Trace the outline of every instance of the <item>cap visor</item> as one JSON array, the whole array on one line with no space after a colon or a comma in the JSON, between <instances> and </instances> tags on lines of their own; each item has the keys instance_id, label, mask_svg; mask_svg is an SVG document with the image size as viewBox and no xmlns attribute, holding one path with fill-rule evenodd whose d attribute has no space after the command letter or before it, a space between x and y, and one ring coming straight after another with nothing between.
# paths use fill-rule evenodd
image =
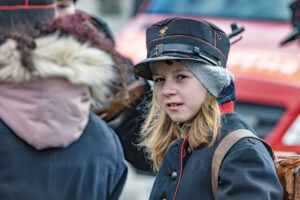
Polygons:
<instances>
[{"instance_id":1,"label":"cap visor","mask_svg":"<svg viewBox=\"0 0 300 200\"><path fill-rule=\"evenodd\" d=\"M172 60L189 60L206 63L206 64L209 63L208 61L202 58L198 57L196 57L194 58L189 55L185 55L179 54L181 55L175 54L177 55L173 55L169 54L171 55L165 55L153 58L149 58L144 60L140 62L134 66L134 70L135 74L146 79L151 80L152 80L152 72L150 67L149 64L153 62L163 61Z\"/></svg>"}]
</instances>

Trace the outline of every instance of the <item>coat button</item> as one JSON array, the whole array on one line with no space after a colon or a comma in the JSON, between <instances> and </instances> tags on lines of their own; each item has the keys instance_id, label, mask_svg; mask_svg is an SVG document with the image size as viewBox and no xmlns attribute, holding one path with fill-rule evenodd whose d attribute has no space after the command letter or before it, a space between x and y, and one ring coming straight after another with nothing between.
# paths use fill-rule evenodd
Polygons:
<instances>
[{"instance_id":1,"label":"coat button","mask_svg":"<svg viewBox=\"0 0 300 200\"><path fill-rule=\"evenodd\" d=\"M187 147L187 150L188 154L191 154L192 152L191 148L189 147Z\"/></svg>"},{"instance_id":2,"label":"coat button","mask_svg":"<svg viewBox=\"0 0 300 200\"><path fill-rule=\"evenodd\" d=\"M173 171L171 175L171 177L174 181L177 177L177 172L175 171Z\"/></svg>"}]
</instances>

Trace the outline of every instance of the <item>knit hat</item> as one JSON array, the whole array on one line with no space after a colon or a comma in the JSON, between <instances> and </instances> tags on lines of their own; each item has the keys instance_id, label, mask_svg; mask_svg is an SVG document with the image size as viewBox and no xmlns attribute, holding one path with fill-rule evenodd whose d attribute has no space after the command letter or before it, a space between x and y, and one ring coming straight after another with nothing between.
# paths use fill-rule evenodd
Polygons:
<instances>
[{"instance_id":1,"label":"knit hat","mask_svg":"<svg viewBox=\"0 0 300 200\"><path fill-rule=\"evenodd\" d=\"M231 81L233 81L234 78L231 72L224 68L218 66L214 66L200 62L187 60L181 60L181 61L197 78L204 86L214 97L219 98L223 90L229 86Z\"/></svg>"},{"instance_id":2,"label":"knit hat","mask_svg":"<svg viewBox=\"0 0 300 200\"><path fill-rule=\"evenodd\" d=\"M174 17L176 18L169 18L156 23L150 26L146 31L147 53L147 58L134 66L134 70L137 75L147 79L152 80L152 73L148 63L157 61L170 60L189 60L208 63L212 66L216 66L216 68L221 68L225 69L230 46L229 38L227 36L220 28L209 22L202 20Z\"/></svg>"},{"instance_id":3,"label":"knit hat","mask_svg":"<svg viewBox=\"0 0 300 200\"><path fill-rule=\"evenodd\" d=\"M35 25L38 23L43 22L51 18L55 15L56 0L1 0L0 3L0 27L11 27L17 25L23 24L25 25L30 24Z\"/></svg>"}]
</instances>

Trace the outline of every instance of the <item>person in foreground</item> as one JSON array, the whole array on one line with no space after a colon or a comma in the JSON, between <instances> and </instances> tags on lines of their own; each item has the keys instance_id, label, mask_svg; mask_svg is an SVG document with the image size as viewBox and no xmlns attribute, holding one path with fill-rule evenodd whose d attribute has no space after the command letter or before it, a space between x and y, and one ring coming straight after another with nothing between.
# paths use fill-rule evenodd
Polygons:
<instances>
[{"instance_id":1,"label":"person in foreground","mask_svg":"<svg viewBox=\"0 0 300 200\"><path fill-rule=\"evenodd\" d=\"M135 65L135 73L146 79L153 80L154 87L151 108L141 132L142 136L140 146L145 147L149 157L153 162L153 168L158 171L149 199L210 200L214 199L212 190L211 177L212 157L217 146L224 137L231 132L238 129L245 129L255 132L248 123L238 114L234 112L235 88L233 76L226 68L226 63L228 56L230 45L227 35L219 28L208 22L185 18L168 18L152 25L148 28L146 34L148 58ZM260 141L253 139L241 139L230 151L223 161L220 170L216 200L247 200L251 199L272 200L281 200L283 196L283 190L277 177L272 158L266 148Z\"/></svg>"},{"instance_id":2,"label":"person in foreground","mask_svg":"<svg viewBox=\"0 0 300 200\"><path fill-rule=\"evenodd\" d=\"M108 105L108 97L119 91L124 91L120 84L121 71L116 68L116 60L113 52L105 47L105 40L98 37L99 32L86 23L82 23L85 19L83 15L77 14L55 19L55 0L36 0L32 1L2 0L0 4L0 126L0 199L11 199L34 200L48 199L65 200L81 200L118 199L123 187L127 174L127 170L121 145L115 132L102 120L90 111L90 107L101 109Z\"/></svg>"}]
</instances>

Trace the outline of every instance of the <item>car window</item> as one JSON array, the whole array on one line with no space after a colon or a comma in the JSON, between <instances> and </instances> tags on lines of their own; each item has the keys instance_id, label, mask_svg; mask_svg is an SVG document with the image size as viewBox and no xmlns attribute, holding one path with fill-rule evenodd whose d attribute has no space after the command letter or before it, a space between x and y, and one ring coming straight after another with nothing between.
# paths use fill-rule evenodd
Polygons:
<instances>
[{"instance_id":1,"label":"car window","mask_svg":"<svg viewBox=\"0 0 300 200\"><path fill-rule=\"evenodd\" d=\"M294 122L292 124L288 129L282 140L283 144L288 146L299 145L300 145L300 115L298 115Z\"/></svg>"},{"instance_id":2,"label":"car window","mask_svg":"<svg viewBox=\"0 0 300 200\"><path fill-rule=\"evenodd\" d=\"M191 15L202 16L215 17L230 18L249 19L272 20L286 21L290 19L289 2L290 4L291 0L153 0L146 11L149 13L176 14Z\"/></svg>"},{"instance_id":3,"label":"car window","mask_svg":"<svg viewBox=\"0 0 300 200\"><path fill-rule=\"evenodd\" d=\"M244 117L250 124L253 127L257 134L260 138L264 138L270 133L277 123L282 115L284 111L284 107L273 106L269 105L244 102L237 101L235 104L235 111Z\"/></svg>"}]
</instances>

